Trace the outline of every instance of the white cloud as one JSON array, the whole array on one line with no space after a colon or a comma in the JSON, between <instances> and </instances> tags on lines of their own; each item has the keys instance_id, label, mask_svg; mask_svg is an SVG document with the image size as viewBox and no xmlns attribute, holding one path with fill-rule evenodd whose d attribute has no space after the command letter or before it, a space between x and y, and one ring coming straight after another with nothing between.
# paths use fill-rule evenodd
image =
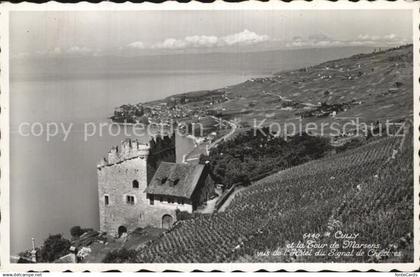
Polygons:
<instances>
[{"instance_id":1,"label":"white cloud","mask_svg":"<svg viewBox=\"0 0 420 277\"><path fill-rule=\"evenodd\" d=\"M234 34L223 37L221 39L222 42L227 45L248 45L257 44L262 42L267 41L270 39L268 35L259 35L246 29L245 30L239 33Z\"/></svg>"},{"instance_id":2,"label":"white cloud","mask_svg":"<svg viewBox=\"0 0 420 277\"><path fill-rule=\"evenodd\" d=\"M62 52L60 47L56 47L52 50L52 54L61 54L61 52Z\"/></svg>"},{"instance_id":3,"label":"white cloud","mask_svg":"<svg viewBox=\"0 0 420 277\"><path fill-rule=\"evenodd\" d=\"M316 34L309 35L306 39L305 39L299 36L297 36L293 37L292 41L286 43L286 47L297 48L301 48L306 47L304 48L313 47L327 47L342 46L343 42L332 38L327 35L320 33Z\"/></svg>"},{"instance_id":4,"label":"white cloud","mask_svg":"<svg viewBox=\"0 0 420 277\"><path fill-rule=\"evenodd\" d=\"M87 47L82 46L82 47L77 46L73 46L69 48L68 48L66 52L69 54L89 54L93 52L93 50Z\"/></svg>"},{"instance_id":5,"label":"white cloud","mask_svg":"<svg viewBox=\"0 0 420 277\"><path fill-rule=\"evenodd\" d=\"M133 42L129 44L128 43L128 47L133 48L142 49L146 48L145 47L144 43L140 41L135 41L137 42Z\"/></svg>"},{"instance_id":6,"label":"white cloud","mask_svg":"<svg viewBox=\"0 0 420 277\"><path fill-rule=\"evenodd\" d=\"M392 40L396 38L396 35L394 34L389 34L385 36L384 35L384 39L388 40Z\"/></svg>"},{"instance_id":7,"label":"white cloud","mask_svg":"<svg viewBox=\"0 0 420 277\"><path fill-rule=\"evenodd\" d=\"M381 37L377 35L361 34L356 38L360 41L380 41L381 39Z\"/></svg>"},{"instance_id":8,"label":"white cloud","mask_svg":"<svg viewBox=\"0 0 420 277\"><path fill-rule=\"evenodd\" d=\"M177 49L186 48L187 44L187 43L185 40L181 39L168 38L161 42L156 44L152 46L152 48L167 49Z\"/></svg>"},{"instance_id":9,"label":"white cloud","mask_svg":"<svg viewBox=\"0 0 420 277\"><path fill-rule=\"evenodd\" d=\"M322 33L317 33L319 34L313 34L308 36L308 39L311 41L317 42L320 41L331 41L332 39L328 36Z\"/></svg>"},{"instance_id":10,"label":"white cloud","mask_svg":"<svg viewBox=\"0 0 420 277\"><path fill-rule=\"evenodd\" d=\"M293 48L327 47L342 46L386 46L384 45L392 46L405 44L409 42L408 40L401 38L394 34L388 34L383 36L367 34L359 34L356 39L352 40L340 40L334 39L326 35L322 34L315 34L309 36L305 39L299 36L295 36L292 40L286 43L286 47Z\"/></svg>"},{"instance_id":11,"label":"white cloud","mask_svg":"<svg viewBox=\"0 0 420 277\"><path fill-rule=\"evenodd\" d=\"M183 38L178 39L174 38L167 38L160 42L150 45L146 45L140 41L131 43L126 46L130 48L145 49L176 49L199 48L212 48L214 47L251 45L260 43L266 41L270 40L269 36L265 35L260 35L246 29L241 32L220 37L215 36L211 35L199 35L187 36Z\"/></svg>"},{"instance_id":12,"label":"white cloud","mask_svg":"<svg viewBox=\"0 0 420 277\"><path fill-rule=\"evenodd\" d=\"M189 36L185 38L186 43L194 47L213 47L217 45L218 43L218 38L215 36L196 35L194 36Z\"/></svg>"},{"instance_id":13,"label":"white cloud","mask_svg":"<svg viewBox=\"0 0 420 277\"><path fill-rule=\"evenodd\" d=\"M197 48L209 48L217 46L220 40L215 36L196 35L194 36L188 36L182 39L168 38L161 42L155 44L151 46L151 48L164 49L174 49Z\"/></svg>"}]
</instances>

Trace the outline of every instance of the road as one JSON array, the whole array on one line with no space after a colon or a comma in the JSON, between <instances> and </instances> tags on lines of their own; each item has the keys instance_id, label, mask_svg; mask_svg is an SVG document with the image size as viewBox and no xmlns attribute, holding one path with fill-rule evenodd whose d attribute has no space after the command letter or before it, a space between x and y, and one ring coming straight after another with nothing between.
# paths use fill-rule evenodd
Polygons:
<instances>
[{"instance_id":1,"label":"road","mask_svg":"<svg viewBox=\"0 0 420 277\"><path fill-rule=\"evenodd\" d=\"M218 212L224 212L229 206L235 197L236 196L241 192L247 189L249 187L238 187L240 188L236 188L234 192L228 197L222 205L217 211Z\"/></svg>"},{"instance_id":2,"label":"road","mask_svg":"<svg viewBox=\"0 0 420 277\"><path fill-rule=\"evenodd\" d=\"M230 121L215 117L216 116L210 116L214 119L218 121L220 120L224 123L230 125L231 129L229 133L216 140L212 143L211 144L205 143L203 143L194 148L189 154L183 156L183 163L198 163L200 155L204 154L208 156L209 154L210 149L215 147L221 142L225 140L227 140L234 134L238 127L235 123Z\"/></svg>"},{"instance_id":3,"label":"road","mask_svg":"<svg viewBox=\"0 0 420 277\"><path fill-rule=\"evenodd\" d=\"M210 116L216 120L220 120L227 124L229 124L231 127L231 131L227 134L211 143L208 148L207 151L210 151L210 149L217 146L221 141L228 140L235 132L238 127L235 123L230 121L215 117L216 116ZM208 156L208 153L207 154Z\"/></svg>"}]
</instances>

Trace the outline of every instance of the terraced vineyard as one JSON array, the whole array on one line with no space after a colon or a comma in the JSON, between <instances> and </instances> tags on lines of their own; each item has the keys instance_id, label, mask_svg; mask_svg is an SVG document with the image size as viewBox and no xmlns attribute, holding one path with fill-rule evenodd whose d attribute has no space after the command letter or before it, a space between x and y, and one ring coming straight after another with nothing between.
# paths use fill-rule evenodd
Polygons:
<instances>
[{"instance_id":1,"label":"terraced vineyard","mask_svg":"<svg viewBox=\"0 0 420 277\"><path fill-rule=\"evenodd\" d=\"M413 212L412 134L401 147L401 138L383 138L361 147L286 170L263 179L236 196L226 212L210 215L202 215L189 220L179 222L174 228L139 251L136 262L156 263L161 262L179 263L198 262L204 263L211 262L315 261L324 262L328 260L324 257L296 257L289 255L270 257L259 257L256 252L284 248L285 243L302 240L303 233L317 233L326 234L338 229L348 233L353 232L360 234L359 241L367 243L378 243L395 251L410 247ZM384 261L380 258L365 255L360 257L330 257L338 262L351 261ZM325 234L318 241L328 243L332 238ZM411 255L404 255L394 261L411 260Z\"/></svg>"}]
</instances>

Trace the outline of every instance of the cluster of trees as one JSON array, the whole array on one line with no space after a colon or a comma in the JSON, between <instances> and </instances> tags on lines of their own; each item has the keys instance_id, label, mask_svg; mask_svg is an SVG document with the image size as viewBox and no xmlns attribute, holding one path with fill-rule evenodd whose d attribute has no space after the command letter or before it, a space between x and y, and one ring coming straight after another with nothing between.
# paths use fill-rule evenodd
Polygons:
<instances>
[{"instance_id":1,"label":"cluster of trees","mask_svg":"<svg viewBox=\"0 0 420 277\"><path fill-rule=\"evenodd\" d=\"M36 259L37 263L49 263L53 262L62 257L70 253L70 247L72 244L72 242L64 237L62 234L54 234L56 235L51 235L46 239L41 247L36 248ZM82 228L79 226L73 226L70 230L72 240L78 239L80 236L86 232L93 231L93 228ZM27 250L19 254L20 260L19 258L18 263L28 263L31 259L31 250Z\"/></svg>"},{"instance_id":2,"label":"cluster of trees","mask_svg":"<svg viewBox=\"0 0 420 277\"><path fill-rule=\"evenodd\" d=\"M253 181L273 172L323 157L332 149L327 138L312 136L307 134L297 135L290 137L286 140L282 137L275 137L270 134L268 128L264 128L260 130L252 129L245 133L237 135L234 139L219 144L217 148L211 149L209 156L200 156L200 163L204 163L208 160L212 170L213 176L217 182L222 183L228 188L235 183L242 183L246 185Z\"/></svg>"},{"instance_id":3,"label":"cluster of trees","mask_svg":"<svg viewBox=\"0 0 420 277\"><path fill-rule=\"evenodd\" d=\"M77 239L83 234L87 232L94 231L92 228L82 228L79 226L74 226L70 229L70 233L72 237L72 239Z\"/></svg>"},{"instance_id":4,"label":"cluster of trees","mask_svg":"<svg viewBox=\"0 0 420 277\"><path fill-rule=\"evenodd\" d=\"M63 237L62 234L57 234L55 235L51 235L46 239L41 247L36 249L36 259L37 263L50 263L71 252L70 251L71 242ZM31 256L31 251L27 250L19 254L20 260L19 258L18 263L29 263Z\"/></svg>"}]
</instances>

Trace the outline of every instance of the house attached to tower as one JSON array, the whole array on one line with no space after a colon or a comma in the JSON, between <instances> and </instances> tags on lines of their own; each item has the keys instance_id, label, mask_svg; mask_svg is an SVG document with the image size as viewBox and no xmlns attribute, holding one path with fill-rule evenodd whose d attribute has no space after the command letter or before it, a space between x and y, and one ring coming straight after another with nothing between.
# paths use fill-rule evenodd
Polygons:
<instances>
[{"instance_id":1,"label":"house attached to tower","mask_svg":"<svg viewBox=\"0 0 420 277\"><path fill-rule=\"evenodd\" d=\"M157 138L152 140L147 144L143 144L135 140L123 140L121 147L112 148L107 157L103 159L97 167L100 223L100 230L113 235L118 235L135 230L136 228L150 226L169 229L176 220L176 210L192 212L210 197L214 190L214 183L210 176L208 167L204 165L177 164L175 154L175 135L171 137Z\"/></svg>"}]
</instances>

